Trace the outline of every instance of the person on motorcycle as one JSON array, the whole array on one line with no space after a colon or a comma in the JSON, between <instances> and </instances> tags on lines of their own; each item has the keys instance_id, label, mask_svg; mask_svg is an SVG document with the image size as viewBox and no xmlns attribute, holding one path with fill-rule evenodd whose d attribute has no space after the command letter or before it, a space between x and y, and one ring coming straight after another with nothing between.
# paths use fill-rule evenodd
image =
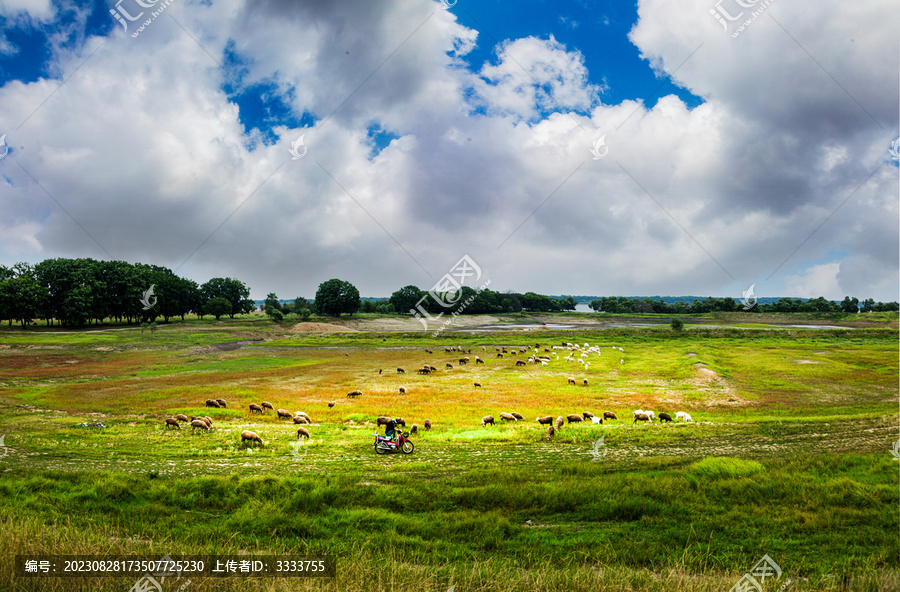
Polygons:
<instances>
[{"instance_id":1,"label":"person on motorcycle","mask_svg":"<svg viewBox=\"0 0 900 592\"><path fill-rule=\"evenodd\" d=\"M385 425L385 436L389 437L395 441L399 433L396 429L396 425L405 425L402 421L395 418L391 418Z\"/></svg>"}]
</instances>

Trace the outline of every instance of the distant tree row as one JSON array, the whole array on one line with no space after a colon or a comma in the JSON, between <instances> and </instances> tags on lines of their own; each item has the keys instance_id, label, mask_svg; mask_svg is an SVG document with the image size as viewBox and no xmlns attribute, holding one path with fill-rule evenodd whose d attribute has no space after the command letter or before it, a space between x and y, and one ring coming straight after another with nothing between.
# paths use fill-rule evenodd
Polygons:
<instances>
[{"instance_id":1,"label":"distant tree row","mask_svg":"<svg viewBox=\"0 0 900 592\"><path fill-rule=\"evenodd\" d=\"M694 314L712 312L734 312L743 310L742 304L732 298L715 298L697 299L690 303L680 301L670 304L660 300L644 299L632 299L621 297L606 297L591 301L589 306L595 311L601 311L609 313L648 313L671 314ZM897 302L877 303L872 299L866 299L861 306L857 297L846 296L842 302L829 301L822 297L806 300L787 298L781 298L776 302L763 304L759 303L748 310L748 312L770 313L775 312L840 312L847 313L899 311L900 307Z\"/></svg>"},{"instance_id":2,"label":"distant tree row","mask_svg":"<svg viewBox=\"0 0 900 592\"><path fill-rule=\"evenodd\" d=\"M235 278L214 278L199 286L194 281L179 277L166 267L119 261L99 261L91 259L58 259L46 259L35 265L20 262L10 268L0 265L0 320L20 322L24 326L36 319L46 320L48 325L77 326L101 322L105 319L135 323L147 323L161 316L167 322L172 317L190 314L232 317L253 311L256 305L249 299L250 289Z\"/></svg>"},{"instance_id":3,"label":"distant tree row","mask_svg":"<svg viewBox=\"0 0 900 592\"><path fill-rule=\"evenodd\" d=\"M575 310L576 303L571 296L558 299L530 292L523 294L510 292L502 293L486 289L479 292L469 286L462 286L459 294L455 293L433 295L429 292L412 285L408 285L393 293L388 302L391 308L397 312L409 314L411 310L423 309L430 314L454 311L460 302L469 302L460 314L478 314L526 311L535 312L549 312Z\"/></svg>"}]
</instances>

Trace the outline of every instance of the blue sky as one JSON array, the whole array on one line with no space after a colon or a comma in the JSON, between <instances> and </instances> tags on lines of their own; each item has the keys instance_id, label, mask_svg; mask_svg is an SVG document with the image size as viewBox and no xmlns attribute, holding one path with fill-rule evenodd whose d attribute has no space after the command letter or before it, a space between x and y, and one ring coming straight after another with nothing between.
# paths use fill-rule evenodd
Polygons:
<instances>
[{"instance_id":1,"label":"blue sky","mask_svg":"<svg viewBox=\"0 0 900 592\"><path fill-rule=\"evenodd\" d=\"M175 1L135 37L136 22L125 32L110 14L114 2L64 4L47 0L0 1L0 131L11 150L0 162L0 204L7 216L0 226L0 264L55 256L113 258L166 265L200 281L221 274L245 278L256 293L312 293L319 282L337 276L356 282L364 295L382 296L409 282L426 289L465 253L481 263L499 289L578 294L700 294L736 296L754 282L760 295L897 298L897 165L886 150L897 134L898 8L867 0L852 10L833 0L811 8L773 1L769 13L720 28L708 0L622 2L461 0L448 10L433 0L210 2ZM287 150L302 135L310 154L294 160ZM588 150L603 135L610 155L598 160ZM122 0L122 8L139 13L135 0ZM744 10L725 0L730 15Z\"/></svg>"}]
</instances>

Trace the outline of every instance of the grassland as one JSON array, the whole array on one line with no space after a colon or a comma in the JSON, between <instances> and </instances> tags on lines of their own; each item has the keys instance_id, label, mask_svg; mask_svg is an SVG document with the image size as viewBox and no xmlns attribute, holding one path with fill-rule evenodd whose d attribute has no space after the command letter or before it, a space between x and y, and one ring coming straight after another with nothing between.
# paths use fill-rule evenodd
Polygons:
<instances>
[{"instance_id":1,"label":"grassland","mask_svg":"<svg viewBox=\"0 0 900 592\"><path fill-rule=\"evenodd\" d=\"M0 330L0 434L5 434L6 456L0 459L0 590L126 590L135 582L116 578L34 580L13 577L12 557L18 553L91 554L327 554L337 559L338 576L332 580L274 579L193 580L187 590L447 590L691 590L728 590L766 553L782 567L784 576L764 588L807 590L900 590L898 495L898 464L889 452L898 435L898 340L895 315L855 329L822 331L766 327L728 327L744 318L712 319L724 327L673 332L663 327L624 330L510 333L400 332L296 333L264 320L172 324L151 334L117 326L100 331ZM376 456L372 447L373 421L380 414L404 417L409 424L431 419L435 428L414 438L415 454ZM599 345L588 370L561 358L547 365L514 366L518 355L496 358L496 346L553 346L565 341ZM532 417L613 410L622 420L599 425L568 425L550 442ZM294 426L270 416L248 416L247 404L263 400L313 417L311 441L297 446ZM635 408L691 412L694 424L634 425L627 420ZM163 419L177 413L211 415L216 426L209 434L163 429ZM529 421L482 428L482 415L518 411ZM256 430L267 443L262 449L239 445L242 429ZM451 345L471 349L469 365L460 366ZM206 409L202 402L213 397L229 400L227 409ZM428 362L439 370L425 377L413 371ZM358 387L365 395L349 400L345 393ZM107 428L77 427L82 422L102 422Z\"/></svg>"}]
</instances>

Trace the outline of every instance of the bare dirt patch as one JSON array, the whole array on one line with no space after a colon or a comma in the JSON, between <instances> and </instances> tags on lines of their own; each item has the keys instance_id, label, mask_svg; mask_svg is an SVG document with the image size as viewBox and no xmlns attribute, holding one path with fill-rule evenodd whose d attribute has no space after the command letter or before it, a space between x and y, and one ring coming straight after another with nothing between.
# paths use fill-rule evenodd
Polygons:
<instances>
[{"instance_id":1,"label":"bare dirt patch","mask_svg":"<svg viewBox=\"0 0 900 592\"><path fill-rule=\"evenodd\" d=\"M301 322L294 325L287 330L291 333L301 333L312 332L321 333L344 332L357 332L357 330L340 324L309 322Z\"/></svg>"},{"instance_id":2,"label":"bare dirt patch","mask_svg":"<svg viewBox=\"0 0 900 592\"><path fill-rule=\"evenodd\" d=\"M823 362L819 361L809 360L803 359L799 359L794 361L798 364L820 364Z\"/></svg>"}]
</instances>

